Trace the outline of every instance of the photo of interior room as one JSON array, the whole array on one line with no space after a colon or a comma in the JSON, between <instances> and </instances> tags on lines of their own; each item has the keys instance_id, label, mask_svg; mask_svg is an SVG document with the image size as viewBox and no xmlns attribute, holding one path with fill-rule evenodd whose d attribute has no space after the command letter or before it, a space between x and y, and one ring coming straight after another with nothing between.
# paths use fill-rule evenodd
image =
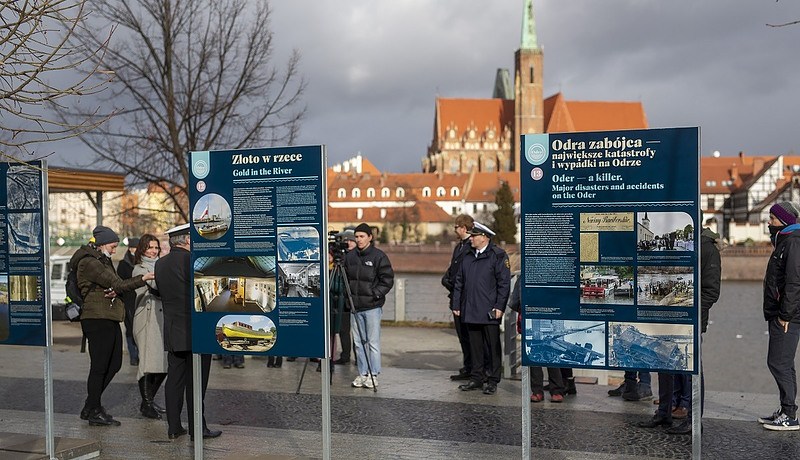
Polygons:
<instances>
[{"instance_id":1,"label":"photo of interior room","mask_svg":"<svg viewBox=\"0 0 800 460\"><path fill-rule=\"evenodd\" d=\"M194 263L195 287L195 310L199 312L205 311L226 312L259 313L271 312L276 306L276 294L275 257L258 256L260 257L200 257Z\"/></svg>"},{"instance_id":2,"label":"photo of interior room","mask_svg":"<svg viewBox=\"0 0 800 460\"><path fill-rule=\"evenodd\" d=\"M317 263L281 263L278 267L278 275L279 295L282 297L319 297L320 293L320 265Z\"/></svg>"}]
</instances>

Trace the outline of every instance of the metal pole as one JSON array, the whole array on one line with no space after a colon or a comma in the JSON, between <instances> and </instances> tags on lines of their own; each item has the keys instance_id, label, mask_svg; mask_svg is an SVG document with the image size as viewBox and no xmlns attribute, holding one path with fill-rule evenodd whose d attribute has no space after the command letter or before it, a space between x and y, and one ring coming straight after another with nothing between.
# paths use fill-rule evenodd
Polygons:
<instances>
[{"instance_id":1,"label":"metal pole","mask_svg":"<svg viewBox=\"0 0 800 460\"><path fill-rule=\"evenodd\" d=\"M325 288L323 294L325 358L319 363L323 367L321 375L322 401L322 428L323 460L331 460L331 402L330 389L331 385L330 362L332 358L331 353L331 332L330 315L331 311L330 300L330 271L324 268L323 273L324 284ZM324 171L327 171L327 149L323 145L322 154L322 167L321 176L322 186L321 190L327 190L327 176ZM326 193L322 193L322 215L323 231L328 228L328 202ZM344 276L344 272L340 275ZM346 283L346 279L342 280Z\"/></svg>"},{"instance_id":2,"label":"metal pole","mask_svg":"<svg viewBox=\"0 0 800 460\"><path fill-rule=\"evenodd\" d=\"M45 422L46 452L50 459L55 459L54 424L54 406L52 364L52 347L53 343L52 330L52 313L50 289L51 284L50 273L51 268L49 260L50 250L50 245L48 219L48 209L49 203L47 166L46 161L42 161L42 168L41 172L42 178L41 201L41 208L43 235L43 241L44 275L43 279L45 288L43 289L46 337L46 342L44 350L44 386L45 408Z\"/></svg>"},{"instance_id":3,"label":"metal pole","mask_svg":"<svg viewBox=\"0 0 800 460\"><path fill-rule=\"evenodd\" d=\"M530 383L530 375L529 368L521 365L522 388L521 392L522 412L522 459L527 460L531 458L531 419L530 396L531 392Z\"/></svg>"},{"instance_id":4,"label":"metal pole","mask_svg":"<svg viewBox=\"0 0 800 460\"><path fill-rule=\"evenodd\" d=\"M692 458L695 460L701 460L702 430L702 403L701 398L702 386L702 337L698 349L698 362L700 366L700 372L696 375L692 376L692 406L691 410L692 416Z\"/></svg>"},{"instance_id":5,"label":"metal pole","mask_svg":"<svg viewBox=\"0 0 800 460\"><path fill-rule=\"evenodd\" d=\"M203 426L202 422L203 416L202 383L202 371L201 354L192 353L192 360L193 387L194 415L194 426L189 428L193 430L194 440L194 459L203 460Z\"/></svg>"}]
</instances>

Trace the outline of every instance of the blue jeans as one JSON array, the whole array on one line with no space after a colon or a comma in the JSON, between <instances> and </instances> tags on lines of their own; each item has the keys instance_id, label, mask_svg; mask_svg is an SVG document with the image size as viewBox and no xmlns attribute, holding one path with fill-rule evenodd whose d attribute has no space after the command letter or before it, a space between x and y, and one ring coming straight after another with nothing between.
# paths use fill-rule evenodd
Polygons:
<instances>
[{"instance_id":1,"label":"blue jeans","mask_svg":"<svg viewBox=\"0 0 800 460\"><path fill-rule=\"evenodd\" d=\"M355 352L358 370L360 375L367 375L371 371L373 375L378 375L381 371L380 338L380 332L382 312L382 308L374 308L369 310L353 312L351 315L351 329L355 346ZM369 369L365 357L365 345L367 350L366 358L369 360Z\"/></svg>"}]
</instances>

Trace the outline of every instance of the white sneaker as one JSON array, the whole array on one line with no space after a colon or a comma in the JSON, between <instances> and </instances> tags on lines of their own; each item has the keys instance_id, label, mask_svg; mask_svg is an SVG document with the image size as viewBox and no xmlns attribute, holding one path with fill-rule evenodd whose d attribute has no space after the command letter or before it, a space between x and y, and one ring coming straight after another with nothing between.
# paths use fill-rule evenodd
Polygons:
<instances>
[{"instance_id":1,"label":"white sneaker","mask_svg":"<svg viewBox=\"0 0 800 460\"><path fill-rule=\"evenodd\" d=\"M368 376L364 376L360 375L353 380L352 385L353 387L358 388L364 388L365 386L365 381L367 380Z\"/></svg>"},{"instance_id":2,"label":"white sneaker","mask_svg":"<svg viewBox=\"0 0 800 460\"><path fill-rule=\"evenodd\" d=\"M378 386L378 381L377 376L373 375L372 376L368 375L364 377L364 387L370 389L372 389Z\"/></svg>"}]
</instances>

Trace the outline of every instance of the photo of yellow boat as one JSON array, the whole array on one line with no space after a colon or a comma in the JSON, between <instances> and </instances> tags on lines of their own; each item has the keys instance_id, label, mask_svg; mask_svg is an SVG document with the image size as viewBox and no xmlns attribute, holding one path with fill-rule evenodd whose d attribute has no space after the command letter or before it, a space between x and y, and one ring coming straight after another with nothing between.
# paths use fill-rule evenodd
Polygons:
<instances>
[{"instance_id":1,"label":"photo of yellow boat","mask_svg":"<svg viewBox=\"0 0 800 460\"><path fill-rule=\"evenodd\" d=\"M216 338L219 344L224 350L233 352L237 351L260 352L267 351L273 347L276 341L276 326L269 317L257 315L229 315L221 318L218 322L216 328Z\"/></svg>"}]
</instances>

